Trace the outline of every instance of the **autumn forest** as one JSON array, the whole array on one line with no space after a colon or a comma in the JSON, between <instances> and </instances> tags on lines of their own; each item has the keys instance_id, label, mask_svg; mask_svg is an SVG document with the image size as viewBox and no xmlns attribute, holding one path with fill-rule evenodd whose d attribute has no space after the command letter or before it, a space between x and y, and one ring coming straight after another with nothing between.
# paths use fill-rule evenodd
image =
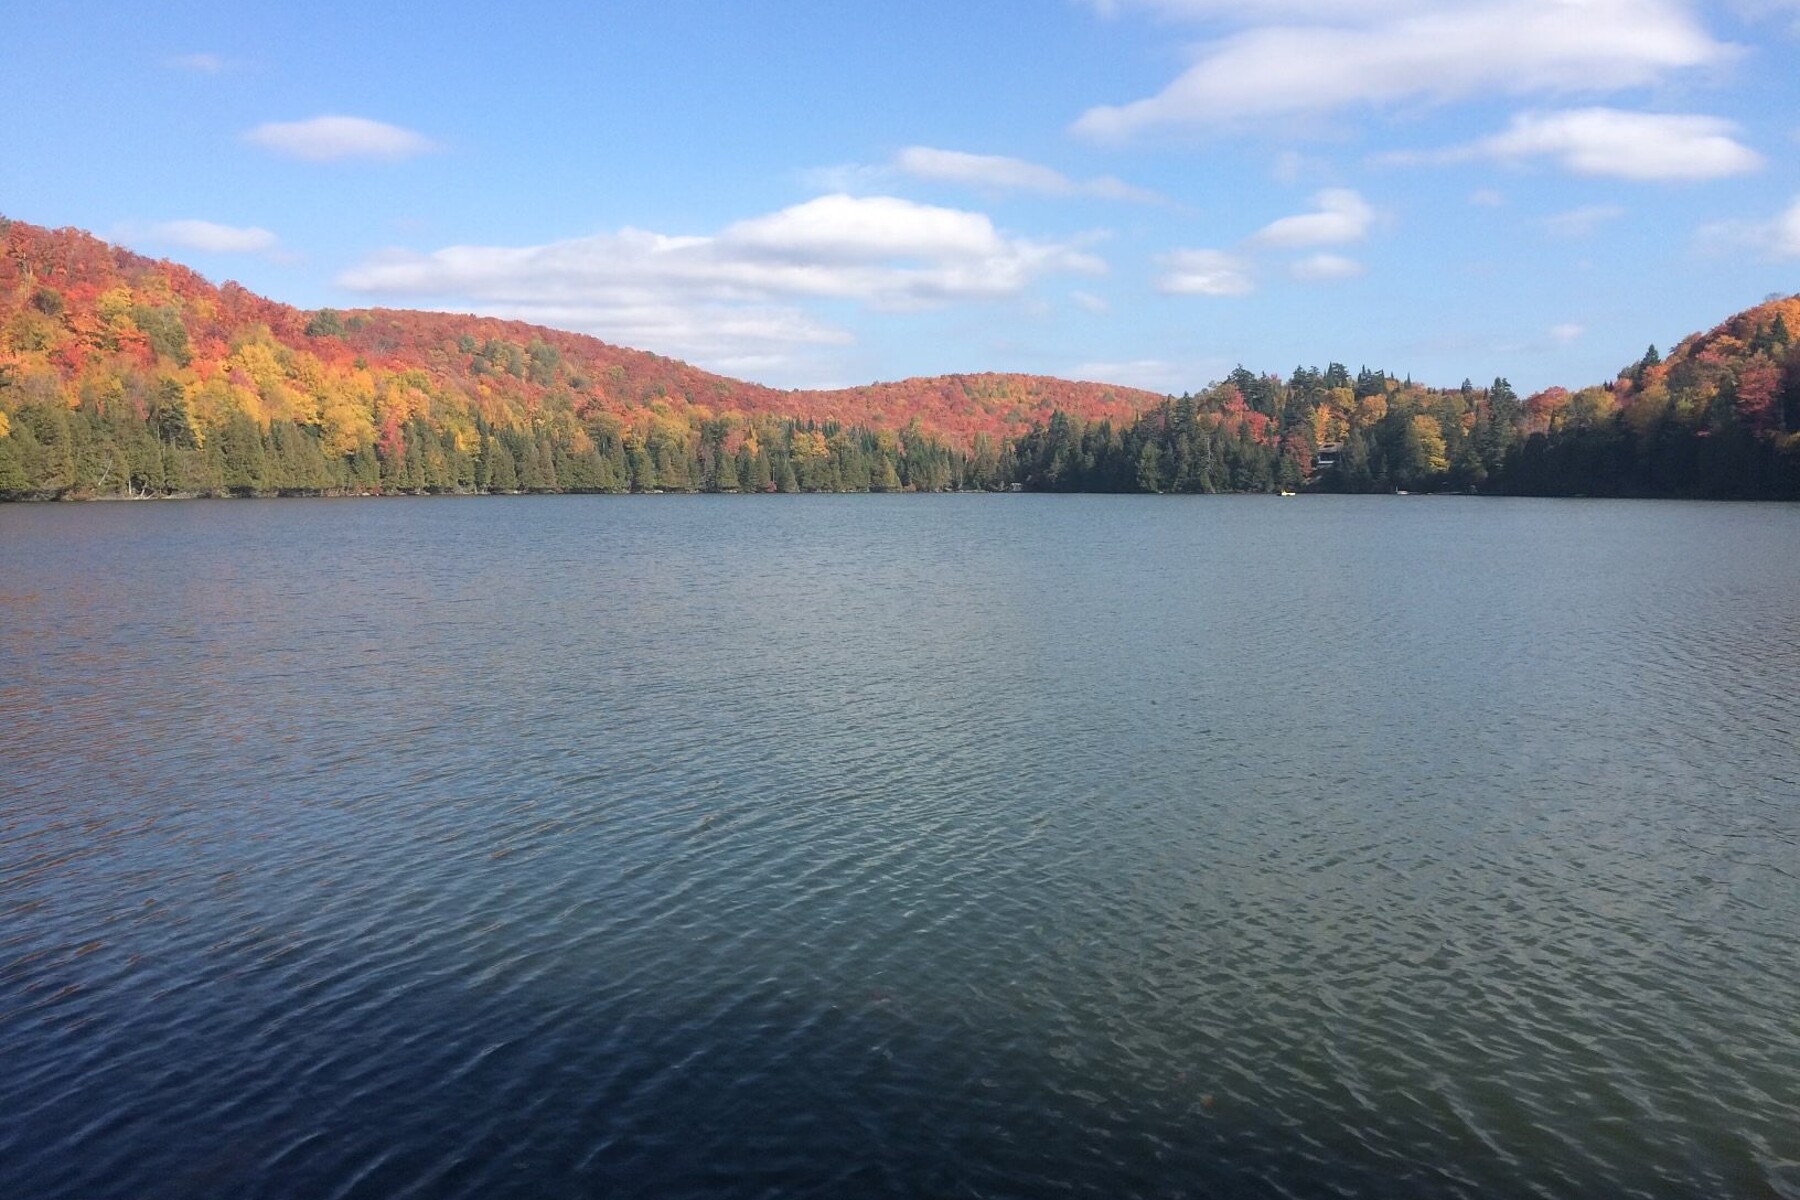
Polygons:
<instances>
[{"instance_id":1,"label":"autumn forest","mask_svg":"<svg viewBox=\"0 0 1800 1200\"><path fill-rule=\"evenodd\" d=\"M0 499L533 492L813 492L1001 490L1144 492L1410 492L1800 499L1800 296L1769 300L1661 354L1653 346L1607 383L1517 396L1505 379L1434 389L1368 366L1297 368L1285 376L1243 370L1181 397L1027 375L960 375L830 391L783 391L726 378L653 354L614 347L591 337L487 318L397 310L302 311L110 245L84 233L0 220Z\"/></svg>"}]
</instances>

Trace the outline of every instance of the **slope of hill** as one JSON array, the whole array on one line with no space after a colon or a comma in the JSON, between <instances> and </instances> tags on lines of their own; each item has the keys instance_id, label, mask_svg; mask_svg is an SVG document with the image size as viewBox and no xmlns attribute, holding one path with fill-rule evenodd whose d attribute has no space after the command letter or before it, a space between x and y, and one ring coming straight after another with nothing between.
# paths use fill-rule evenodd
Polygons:
<instances>
[{"instance_id":1,"label":"slope of hill","mask_svg":"<svg viewBox=\"0 0 1800 1200\"><path fill-rule=\"evenodd\" d=\"M34 459L23 486L17 464L0 490L103 493L116 489L239 491L498 486L483 465L489 443L503 441L524 471L527 444L545 460L526 486L631 487L719 485L721 455L780 486L785 458L799 487L940 486L957 483L962 459L997 472L1001 444L1061 410L1089 420L1127 421L1161 397L1131 389L1031 376L988 374L919 379L834 391L786 391L726 378L654 354L615 347L591 337L496 319L384 309L305 312L230 285L216 286L179 264L145 258L82 233L0 221L0 422L26 425L35 442L59 441L66 414L87 412L111 427L134 415L165 448L200 455L174 476L149 470L147 445L117 464L97 451L69 470ZM253 426L265 458L318 453L330 470L239 472L222 481L202 460L217 442L248 443ZM547 479L557 458L578 462L574 479ZM804 459L868 459L825 464L805 479ZM86 441L116 440L94 426Z\"/></svg>"},{"instance_id":2,"label":"slope of hill","mask_svg":"<svg viewBox=\"0 0 1800 1200\"><path fill-rule=\"evenodd\" d=\"M1772 299L1734 315L1708 332L1690 335L1664 357L1653 347L1609 386L1580 390L1551 389L1527 402L1528 421L1501 485L1513 493L1548 495L1687 496L1711 498L1800 498L1800 339L1800 296Z\"/></svg>"},{"instance_id":3,"label":"slope of hill","mask_svg":"<svg viewBox=\"0 0 1800 1200\"><path fill-rule=\"evenodd\" d=\"M1539 494L1800 498L1800 296L1768 301L1684 341L1665 358L1652 350L1610 383L1517 398L1503 378L1484 388L1433 389L1377 371L1298 370L1288 379L1241 370L1197 395L1166 399L1140 391L1030 376L987 374L921 379L834 391L781 391L584 336L489 318L402 310L301 311L71 231L0 222L0 498L500 490L933 490L955 487L1130 491L1443 490Z\"/></svg>"},{"instance_id":4,"label":"slope of hill","mask_svg":"<svg viewBox=\"0 0 1800 1200\"><path fill-rule=\"evenodd\" d=\"M1019 478L1028 488L1082 491L1263 491L1280 490L1501 492L1511 494L1800 499L1800 345L1792 331L1800 325L1800 297L1767 301L1683 342L1665 359L1653 349L1611 382L1574 391L1554 386L1520 400L1503 377L1489 387L1429 388L1378 371L1298 370L1286 380L1241 370L1201 393L1153 406L1128 426L1087 425L1063 415L1016 443L1013 456Z\"/></svg>"},{"instance_id":5,"label":"slope of hill","mask_svg":"<svg viewBox=\"0 0 1800 1200\"><path fill-rule=\"evenodd\" d=\"M1800 329L1800 296L1773 299L1732 316L1709 332L1693 334L1673 349L1665 360L1651 353L1622 375L1619 389L1621 404L1676 417L1725 417L1722 404L1739 425L1754 433L1786 433L1800 428L1795 406L1800 403L1800 349L1794 332Z\"/></svg>"}]
</instances>

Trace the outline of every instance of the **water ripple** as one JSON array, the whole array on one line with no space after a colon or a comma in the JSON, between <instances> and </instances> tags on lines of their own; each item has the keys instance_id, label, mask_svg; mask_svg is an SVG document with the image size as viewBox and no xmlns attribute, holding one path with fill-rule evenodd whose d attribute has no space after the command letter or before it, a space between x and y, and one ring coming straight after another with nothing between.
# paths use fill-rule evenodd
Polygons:
<instances>
[{"instance_id":1,"label":"water ripple","mask_svg":"<svg viewBox=\"0 0 1800 1200\"><path fill-rule=\"evenodd\" d=\"M494 502L0 508L0 1194L38 1197L712 1195L1800 1196L1800 637L1786 619L1800 574L1800 510L1779 506L994 497L633 500L573 497Z\"/></svg>"}]
</instances>

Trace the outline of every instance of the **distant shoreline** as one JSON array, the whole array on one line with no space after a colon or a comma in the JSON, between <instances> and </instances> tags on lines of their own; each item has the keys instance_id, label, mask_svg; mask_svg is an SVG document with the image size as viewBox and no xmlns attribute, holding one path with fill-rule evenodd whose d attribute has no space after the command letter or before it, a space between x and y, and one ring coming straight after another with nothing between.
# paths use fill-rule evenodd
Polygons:
<instances>
[{"instance_id":1,"label":"distant shoreline","mask_svg":"<svg viewBox=\"0 0 1800 1200\"><path fill-rule=\"evenodd\" d=\"M1312 491L1287 495L1263 491L1168 492L1077 491L964 489L864 491L733 492L665 489L648 491L553 490L402 492L342 492L241 494L177 493L146 495L22 496L0 497L0 505L37 506L212 501L478 499L486 498L577 497L647 498L656 496L742 498L754 497L881 496L1103 496L1144 499L1252 497L1282 498L1313 497L1348 497L1410 499L1437 498L1667 501L1721 503L1798 504L1799 500L1777 497L1733 497L1667 494L1606 495L1587 494L1432 492L1358 492Z\"/></svg>"}]
</instances>

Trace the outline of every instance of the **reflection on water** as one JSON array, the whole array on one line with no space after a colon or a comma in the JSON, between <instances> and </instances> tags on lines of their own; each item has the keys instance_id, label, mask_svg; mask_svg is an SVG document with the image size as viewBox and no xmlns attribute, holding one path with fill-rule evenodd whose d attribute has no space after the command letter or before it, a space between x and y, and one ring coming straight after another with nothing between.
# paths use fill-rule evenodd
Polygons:
<instances>
[{"instance_id":1,"label":"reflection on water","mask_svg":"<svg viewBox=\"0 0 1800 1200\"><path fill-rule=\"evenodd\" d=\"M1439 500L962 496L220 503L0 508L0 1193L23 1196L1019 1195L1800 1195L1800 508Z\"/></svg>"}]
</instances>

